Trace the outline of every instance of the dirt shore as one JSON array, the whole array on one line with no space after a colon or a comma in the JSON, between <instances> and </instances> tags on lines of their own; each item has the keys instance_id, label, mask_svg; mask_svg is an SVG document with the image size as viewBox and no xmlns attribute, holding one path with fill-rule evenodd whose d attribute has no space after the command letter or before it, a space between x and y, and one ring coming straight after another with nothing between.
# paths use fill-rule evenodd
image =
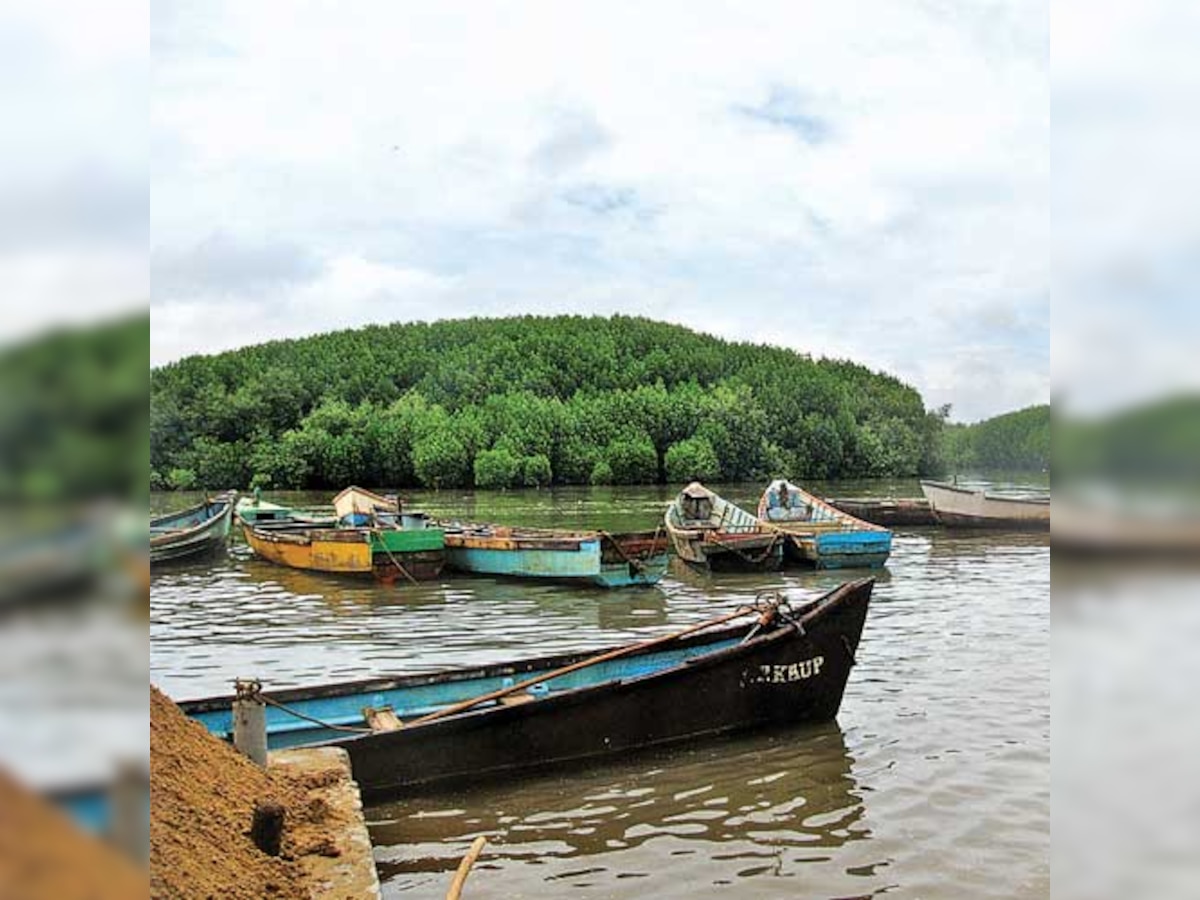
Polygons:
<instances>
[{"instance_id":1,"label":"dirt shore","mask_svg":"<svg viewBox=\"0 0 1200 900\"><path fill-rule=\"evenodd\" d=\"M297 772L262 769L185 716L165 694L150 688L151 715L151 896L163 900L258 900L273 897L301 900L322 895L305 857L337 857L341 852L338 837L346 824L321 794L347 775L339 769ZM286 809L282 853L276 858L256 848L248 834L255 803L278 803Z\"/></svg>"}]
</instances>

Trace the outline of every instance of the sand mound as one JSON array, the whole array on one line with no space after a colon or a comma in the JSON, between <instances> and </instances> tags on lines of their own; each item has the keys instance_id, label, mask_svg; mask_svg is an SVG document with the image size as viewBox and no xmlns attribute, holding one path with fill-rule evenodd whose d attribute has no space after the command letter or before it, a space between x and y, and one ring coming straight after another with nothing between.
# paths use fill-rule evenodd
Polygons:
<instances>
[{"instance_id":1,"label":"sand mound","mask_svg":"<svg viewBox=\"0 0 1200 900\"><path fill-rule=\"evenodd\" d=\"M152 798L150 870L152 897L173 900L261 900L272 897L302 900L311 896L296 855L308 849L297 845L298 838L310 844L312 839L299 834L296 826L313 821L314 812L306 786L281 774L264 771L183 714L166 696L151 686L151 784ZM248 837L253 808L257 802L281 803L287 811L282 857L271 857L261 852Z\"/></svg>"}]
</instances>

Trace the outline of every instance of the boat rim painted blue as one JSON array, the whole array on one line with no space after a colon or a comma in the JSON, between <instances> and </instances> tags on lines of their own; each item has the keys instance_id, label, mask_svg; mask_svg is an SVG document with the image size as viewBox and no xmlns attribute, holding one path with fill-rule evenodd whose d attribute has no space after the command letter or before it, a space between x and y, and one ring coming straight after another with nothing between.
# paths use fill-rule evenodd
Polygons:
<instances>
[{"instance_id":1,"label":"boat rim painted blue","mask_svg":"<svg viewBox=\"0 0 1200 900\"><path fill-rule=\"evenodd\" d=\"M490 678L503 678L543 671L552 671L629 645L611 646L471 667L459 667L422 673L400 674L318 685L266 690L262 693L270 700L285 704L303 701L384 693L439 684L477 681ZM708 630L682 638L659 651L664 656L681 649L704 648L734 640L735 646L714 651L721 654L726 650L747 648L767 640L779 639L791 633L791 628L785 626L757 636L751 641L741 641L745 635L755 630L752 622ZM795 614L798 619L807 620L822 614L842 597L875 580L864 578L838 585L820 596L807 601ZM177 702L188 716L231 710L233 695L216 695ZM636 660L655 653L655 648L648 649L623 658ZM657 669L653 674L660 674L666 669ZM604 682L594 682L589 688ZM715 654L706 652L705 658Z\"/></svg>"}]
</instances>

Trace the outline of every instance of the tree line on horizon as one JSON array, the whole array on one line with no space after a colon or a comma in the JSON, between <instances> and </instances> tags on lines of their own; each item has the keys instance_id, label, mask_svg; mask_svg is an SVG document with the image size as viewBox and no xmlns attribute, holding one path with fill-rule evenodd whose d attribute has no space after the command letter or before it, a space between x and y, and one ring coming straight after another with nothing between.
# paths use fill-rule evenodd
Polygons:
<instances>
[{"instance_id":1,"label":"tree line on horizon","mask_svg":"<svg viewBox=\"0 0 1200 900\"><path fill-rule=\"evenodd\" d=\"M635 317L527 316L371 326L186 359L151 370L151 484L152 488L337 488L352 483L386 486L499 488L556 484L623 484L753 480L783 473L798 479L925 475L941 471L946 408L928 412L918 391L898 379L848 361L820 359L777 347L727 341L679 326Z\"/></svg>"},{"instance_id":2,"label":"tree line on horizon","mask_svg":"<svg viewBox=\"0 0 1200 900\"><path fill-rule=\"evenodd\" d=\"M1051 462L1051 407L1047 404L1041 404L1004 414L973 424L945 424L943 436L943 459L946 466L956 472L998 470L1048 472Z\"/></svg>"}]
</instances>

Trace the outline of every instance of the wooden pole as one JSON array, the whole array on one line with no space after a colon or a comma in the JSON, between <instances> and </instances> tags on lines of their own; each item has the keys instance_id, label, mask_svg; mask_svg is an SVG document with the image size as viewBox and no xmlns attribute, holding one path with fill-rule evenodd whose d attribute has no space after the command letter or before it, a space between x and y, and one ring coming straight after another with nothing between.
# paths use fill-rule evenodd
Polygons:
<instances>
[{"instance_id":1,"label":"wooden pole","mask_svg":"<svg viewBox=\"0 0 1200 900\"><path fill-rule=\"evenodd\" d=\"M261 686L258 682L237 680L235 684L235 698L232 704L233 732L234 747L261 767L267 766L267 741L265 715L265 704L260 695Z\"/></svg>"},{"instance_id":2,"label":"wooden pole","mask_svg":"<svg viewBox=\"0 0 1200 900\"><path fill-rule=\"evenodd\" d=\"M752 608L741 607L737 611L684 629L669 635L622 647L494 691L440 709L407 723L405 727L409 728L464 711L482 703L497 699L526 689L532 686L597 664L629 655L680 639L696 632L757 612Z\"/></svg>"},{"instance_id":3,"label":"wooden pole","mask_svg":"<svg viewBox=\"0 0 1200 900\"><path fill-rule=\"evenodd\" d=\"M467 877L472 867L486 844L486 837L482 835L475 838L466 854L461 861L446 895L446 900L459 900Z\"/></svg>"}]
</instances>

